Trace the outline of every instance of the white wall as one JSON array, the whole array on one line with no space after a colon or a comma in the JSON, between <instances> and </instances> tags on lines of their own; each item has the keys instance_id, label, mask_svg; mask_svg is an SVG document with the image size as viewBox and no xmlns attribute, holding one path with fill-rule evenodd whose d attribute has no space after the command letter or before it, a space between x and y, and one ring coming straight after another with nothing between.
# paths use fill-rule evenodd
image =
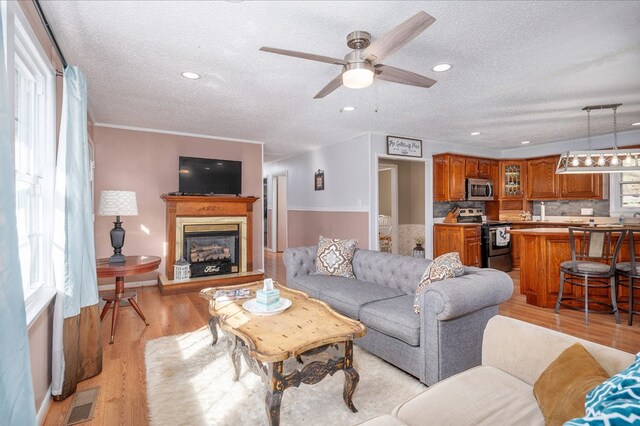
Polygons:
<instances>
[{"instance_id":1,"label":"white wall","mask_svg":"<svg viewBox=\"0 0 640 426\"><path fill-rule=\"evenodd\" d=\"M341 211L353 211L368 212L370 205L369 176L370 172L368 159L369 145L369 135L365 134L338 143L292 157L265 164L264 169L265 176L268 180L268 191L272 190L271 179L274 175L288 174L288 210ZM318 169L324 170L325 178L325 189L321 191L314 191L314 174ZM268 197L268 208L272 208L271 202L273 198L269 192Z\"/></svg>"}]
</instances>

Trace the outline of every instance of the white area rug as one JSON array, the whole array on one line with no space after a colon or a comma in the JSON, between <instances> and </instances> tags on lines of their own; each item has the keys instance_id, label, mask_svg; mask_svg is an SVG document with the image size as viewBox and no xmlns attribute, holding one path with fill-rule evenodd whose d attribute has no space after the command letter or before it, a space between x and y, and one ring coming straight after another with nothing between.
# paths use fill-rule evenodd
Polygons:
<instances>
[{"instance_id":1,"label":"white area rug","mask_svg":"<svg viewBox=\"0 0 640 426\"><path fill-rule=\"evenodd\" d=\"M242 359L242 373L238 382L232 382L233 368L227 350L226 337L220 333L220 338L216 346L211 346L212 339L207 326L194 332L160 338L148 342L145 349L147 380L147 396L150 425L267 425L267 420L264 402L265 388L258 376L252 373ZM281 425L353 425L381 414L389 414L395 406L406 399L423 391L426 387L413 377L358 347L354 347L354 365L360 376L360 381L353 397L353 403L360 412L352 414L342 399L344 373L340 371L314 385L301 384L299 388L290 388L284 391L281 407Z\"/></svg>"}]
</instances>

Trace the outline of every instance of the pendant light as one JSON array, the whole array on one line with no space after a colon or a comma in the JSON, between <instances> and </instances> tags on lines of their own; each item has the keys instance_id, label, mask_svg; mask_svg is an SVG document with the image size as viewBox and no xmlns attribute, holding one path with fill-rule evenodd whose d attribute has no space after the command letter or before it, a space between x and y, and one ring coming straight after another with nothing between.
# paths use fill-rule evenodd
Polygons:
<instances>
[{"instance_id":1,"label":"pendant light","mask_svg":"<svg viewBox=\"0 0 640 426\"><path fill-rule=\"evenodd\" d=\"M587 112L587 137L588 151L568 151L560 156L556 172L558 174L578 174L601 173L621 173L627 171L631 171L640 170L640 149L636 148L623 149L619 150L617 144L617 108L623 104L610 104L604 105L588 106L582 109ZM609 150L593 150L591 147L591 111L595 109L613 109L613 142L614 148Z\"/></svg>"}]
</instances>

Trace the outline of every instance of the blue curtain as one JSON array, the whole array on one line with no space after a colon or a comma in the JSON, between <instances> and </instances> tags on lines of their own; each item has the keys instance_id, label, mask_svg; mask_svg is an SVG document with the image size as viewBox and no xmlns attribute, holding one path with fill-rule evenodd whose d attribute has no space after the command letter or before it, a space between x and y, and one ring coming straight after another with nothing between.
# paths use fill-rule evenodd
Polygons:
<instances>
[{"instance_id":1,"label":"blue curtain","mask_svg":"<svg viewBox=\"0 0 640 426\"><path fill-rule=\"evenodd\" d=\"M57 292L54 314L53 346L52 393L56 400L63 399L75 392L77 382L100 373L102 366L102 345L98 301L91 190L89 152L87 129L87 85L85 77L77 67L69 66L64 70L63 98L56 171L54 225L54 268Z\"/></svg>"},{"instance_id":2,"label":"blue curtain","mask_svg":"<svg viewBox=\"0 0 640 426\"><path fill-rule=\"evenodd\" d=\"M13 124L14 113L9 110L9 103L7 81L7 68L4 45L3 21L0 16L0 423L10 425L35 425L36 421L34 397L30 363L24 299L18 253L18 242L15 205L14 142L11 138L10 128Z\"/></svg>"}]
</instances>

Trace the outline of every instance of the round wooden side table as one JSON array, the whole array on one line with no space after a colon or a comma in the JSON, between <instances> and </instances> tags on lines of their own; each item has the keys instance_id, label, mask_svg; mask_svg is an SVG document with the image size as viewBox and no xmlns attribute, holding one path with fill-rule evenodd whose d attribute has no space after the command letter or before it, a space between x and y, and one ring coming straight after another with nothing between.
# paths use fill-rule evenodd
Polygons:
<instances>
[{"instance_id":1,"label":"round wooden side table","mask_svg":"<svg viewBox=\"0 0 640 426\"><path fill-rule=\"evenodd\" d=\"M103 258L97 259L97 278L107 278L116 277L114 296L106 296L102 298L106 303L102 310L100 318L102 322L112 304L113 306L110 345L114 342L119 306L121 300L127 300L147 326L149 325L143 313L135 300L135 291L124 292L124 276L135 275L150 272L158 268L162 258L156 256L125 256L125 262L115 263L109 263L109 258Z\"/></svg>"}]
</instances>

